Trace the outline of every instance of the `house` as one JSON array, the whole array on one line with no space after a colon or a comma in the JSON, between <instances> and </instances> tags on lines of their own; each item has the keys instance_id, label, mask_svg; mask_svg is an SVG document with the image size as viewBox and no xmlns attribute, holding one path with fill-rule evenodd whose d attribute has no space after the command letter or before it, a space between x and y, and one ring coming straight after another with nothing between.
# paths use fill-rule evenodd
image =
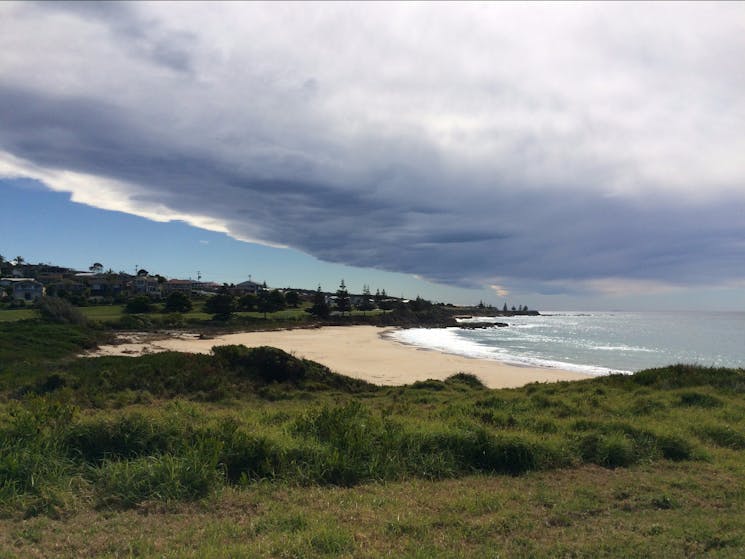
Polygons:
<instances>
[{"instance_id":1,"label":"house","mask_svg":"<svg viewBox=\"0 0 745 559\"><path fill-rule=\"evenodd\" d=\"M248 294L255 295L266 289L264 285L248 280L235 285L235 287L231 289L231 293L232 292L239 295L244 295Z\"/></svg>"},{"instance_id":2,"label":"house","mask_svg":"<svg viewBox=\"0 0 745 559\"><path fill-rule=\"evenodd\" d=\"M182 292L188 295L195 291L199 290L201 285L200 283L192 280L172 279L165 282L163 286L165 293Z\"/></svg>"},{"instance_id":3,"label":"house","mask_svg":"<svg viewBox=\"0 0 745 559\"><path fill-rule=\"evenodd\" d=\"M75 274L74 279L82 283L90 290L90 296L96 297L113 296L121 294L126 288L127 283L132 276L124 274L85 272L80 272Z\"/></svg>"},{"instance_id":4,"label":"house","mask_svg":"<svg viewBox=\"0 0 745 559\"><path fill-rule=\"evenodd\" d=\"M147 295L151 297L158 298L161 296L161 286L157 277L144 274L138 274L133 281L133 286L136 293Z\"/></svg>"},{"instance_id":5,"label":"house","mask_svg":"<svg viewBox=\"0 0 745 559\"><path fill-rule=\"evenodd\" d=\"M0 279L0 288L9 289L9 294L11 298L15 300L34 301L44 296L45 290L43 285L35 279L29 278L12 278L4 278Z\"/></svg>"}]
</instances>

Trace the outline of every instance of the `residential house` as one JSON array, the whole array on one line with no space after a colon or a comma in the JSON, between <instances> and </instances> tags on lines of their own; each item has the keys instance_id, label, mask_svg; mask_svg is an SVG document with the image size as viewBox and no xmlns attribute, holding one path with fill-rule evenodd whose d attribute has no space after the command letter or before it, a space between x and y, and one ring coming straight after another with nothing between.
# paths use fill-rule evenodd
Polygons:
<instances>
[{"instance_id":1,"label":"residential house","mask_svg":"<svg viewBox=\"0 0 745 559\"><path fill-rule=\"evenodd\" d=\"M193 280L176 279L172 279L166 281L163 285L163 289L166 294L174 292L182 292L188 295L195 291L199 290L201 286L201 283Z\"/></svg>"},{"instance_id":2,"label":"residential house","mask_svg":"<svg viewBox=\"0 0 745 559\"><path fill-rule=\"evenodd\" d=\"M157 277L144 274L140 274L133 279L133 283L134 291L139 294L144 294L154 298L160 298L162 293L161 285Z\"/></svg>"},{"instance_id":3,"label":"residential house","mask_svg":"<svg viewBox=\"0 0 745 559\"><path fill-rule=\"evenodd\" d=\"M0 287L5 289L10 288L9 293L10 297L15 300L34 301L44 296L45 290L43 285L35 279L29 278L17 278L4 278L0 279Z\"/></svg>"},{"instance_id":4,"label":"residential house","mask_svg":"<svg viewBox=\"0 0 745 559\"><path fill-rule=\"evenodd\" d=\"M248 294L255 295L266 289L264 285L249 280L237 284L230 291L238 295L246 295Z\"/></svg>"}]
</instances>

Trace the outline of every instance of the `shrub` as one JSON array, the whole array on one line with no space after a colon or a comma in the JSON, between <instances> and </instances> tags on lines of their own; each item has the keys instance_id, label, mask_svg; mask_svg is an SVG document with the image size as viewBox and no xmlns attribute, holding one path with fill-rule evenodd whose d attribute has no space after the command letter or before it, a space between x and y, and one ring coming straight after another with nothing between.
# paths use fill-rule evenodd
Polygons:
<instances>
[{"instance_id":1,"label":"shrub","mask_svg":"<svg viewBox=\"0 0 745 559\"><path fill-rule=\"evenodd\" d=\"M79 326L83 326L87 324L88 320L79 310L66 300L58 297L44 297L40 300L38 308L41 316L46 321L64 324L74 324Z\"/></svg>"},{"instance_id":2,"label":"shrub","mask_svg":"<svg viewBox=\"0 0 745 559\"><path fill-rule=\"evenodd\" d=\"M193 500L205 497L218 486L222 477L217 468L220 448L218 441L202 440L181 455L166 454L119 461L105 461L93 474L96 490L100 504L128 508L149 500Z\"/></svg>"},{"instance_id":3,"label":"shrub","mask_svg":"<svg viewBox=\"0 0 745 559\"><path fill-rule=\"evenodd\" d=\"M136 413L112 419L102 419L88 420L71 425L64 436L64 443L69 455L89 463L98 463L106 460L132 458L152 454L161 454L174 451L188 443L188 433L174 426L155 421L140 414Z\"/></svg>"},{"instance_id":4,"label":"shrub","mask_svg":"<svg viewBox=\"0 0 745 559\"><path fill-rule=\"evenodd\" d=\"M72 463L63 454L59 436L64 426L70 422L76 411L72 406L48 403L44 398L34 398L22 405L14 405L10 408L6 422L0 430L0 502L23 495L33 495L41 499L37 504L38 510L30 511L31 514L48 511L49 507L54 505L54 487L61 484L62 480L72 474Z\"/></svg>"},{"instance_id":5,"label":"shrub","mask_svg":"<svg viewBox=\"0 0 745 559\"><path fill-rule=\"evenodd\" d=\"M583 437L579 442L579 454L584 461L594 463L606 467L612 468L628 466L636 462L634 447L631 439L625 434L621 432L614 432L604 435L594 433Z\"/></svg>"},{"instance_id":6,"label":"shrub","mask_svg":"<svg viewBox=\"0 0 745 559\"><path fill-rule=\"evenodd\" d=\"M679 406L694 406L708 408L721 407L723 404L722 400L714 396L699 392L685 392L680 395Z\"/></svg>"},{"instance_id":7,"label":"shrub","mask_svg":"<svg viewBox=\"0 0 745 559\"><path fill-rule=\"evenodd\" d=\"M720 447L738 450L745 449L745 435L742 431L734 429L727 425L717 425L713 424L699 427L695 431L700 437Z\"/></svg>"},{"instance_id":8,"label":"shrub","mask_svg":"<svg viewBox=\"0 0 745 559\"><path fill-rule=\"evenodd\" d=\"M252 348L236 345L213 347L213 353L219 360L223 361L233 368L237 369L240 375L269 382L284 382L289 381L296 382L306 378L306 367L303 361L279 349L266 346Z\"/></svg>"},{"instance_id":9,"label":"shrub","mask_svg":"<svg viewBox=\"0 0 745 559\"><path fill-rule=\"evenodd\" d=\"M682 437L674 435L664 435L659 437L658 438L658 447L664 458L671 460L678 461L692 459L694 452L694 448L692 443L686 439Z\"/></svg>"},{"instance_id":10,"label":"shrub","mask_svg":"<svg viewBox=\"0 0 745 559\"><path fill-rule=\"evenodd\" d=\"M148 317L133 315L125 315L115 322L115 326L119 329L128 330L145 330L153 328L153 323Z\"/></svg>"},{"instance_id":11,"label":"shrub","mask_svg":"<svg viewBox=\"0 0 745 559\"><path fill-rule=\"evenodd\" d=\"M443 382L438 380L429 379L427 380L414 382L410 387L416 390L425 390L440 391L445 390L446 386Z\"/></svg>"},{"instance_id":12,"label":"shrub","mask_svg":"<svg viewBox=\"0 0 745 559\"><path fill-rule=\"evenodd\" d=\"M461 372L448 377L445 381L446 384L457 384L464 385L471 388L478 389L485 389L486 387L480 379L475 375L468 373Z\"/></svg>"},{"instance_id":13,"label":"shrub","mask_svg":"<svg viewBox=\"0 0 745 559\"><path fill-rule=\"evenodd\" d=\"M239 481L246 482L259 479L272 479L278 476L284 463L282 452L278 445L264 436L252 436L239 429L239 425L233 418L222 420L216 429L207 433L211 439L221 441L222 446L219 458L219 463L224 469L229 481L234 482Z\"/></svg>"},{"instance_id":14,"label":"shrub","mask_svg":"<svg viewBox=\"0 0 745 559\"><path fill-rule=\"evenodd\" d=\"M232 295L225 293L212 296L205 302L204 307L205 312L214 314L213 319L224 321L229 320L236 309L236 303L235 299Z\"/></svg>"},{"instance_id":15,"label":"shrub","mask_svg":"<svg viewBox=\"0 0 745 559\"><path fill-rule=\"evenodd\" d=\"M146 296L137 296L130 300L126 305L124 309L126 313L135 314L139 314L148 313L153 311L154 307L150 299Z\"/></svg>"},{"instance_id":16,"label":"shrub","mask_svg":"<svg viewBox=\"0 0 745 559\"><path fill-rule=\"evenodd\" d=\"M186 294L181 292L175 291L168 296L164 308L165 312L174 313L184 313L189 311L193 308L192 302Z\"/></svg>"}]
</instances>

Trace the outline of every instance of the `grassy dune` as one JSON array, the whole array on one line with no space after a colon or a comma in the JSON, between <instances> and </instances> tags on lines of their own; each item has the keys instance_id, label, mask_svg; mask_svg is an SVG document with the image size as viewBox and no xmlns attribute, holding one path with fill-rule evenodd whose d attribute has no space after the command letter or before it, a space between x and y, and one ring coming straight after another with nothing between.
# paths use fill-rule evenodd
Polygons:
<instances>
[{"instance_id":1,"label":"grassy dune","mask_svg":"<svg viewBox=\"0 0 745 559\"><path fill-rule=\"evenodd\" d=\"M273 349L224 346L210 356L168 353L132 358L71 359L74 348L96 338L86 329L55 330L34 322L25 334L44 334L49 344L25 344L25 356L8 351L8 336L0 337L0 557L254 557L379 556L432 557L510 556L626 557L741 556L745 551L745 460L745 371L679 366L578 382L528 386L511 390L488 390L469 374L402 387L379 387L335 374L321 365Z\"/></svg>"}]
</instances>

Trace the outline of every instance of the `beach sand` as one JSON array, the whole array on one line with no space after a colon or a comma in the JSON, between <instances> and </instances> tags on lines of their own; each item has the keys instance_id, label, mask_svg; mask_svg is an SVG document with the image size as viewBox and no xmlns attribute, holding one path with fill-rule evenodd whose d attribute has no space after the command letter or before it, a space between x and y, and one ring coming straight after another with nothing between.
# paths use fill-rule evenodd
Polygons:
<instances>
[{"instance_id":1,"label":"beach sand","mask_svg":"<svg viewBox=\"0 0 745 559\"><path fill-rule=\"evenodd\" d=\"M380 385L402 385L428 379L442 380L458 372L475 374L490 388L518 387L531 382L549 382L587 379L591 376L575 372L552 369L515 366L491 360L470 358L413 347L384 337L392 329L370 326L344 326L228 334L205 340L188 333L160 339L134 338L129 342L101 347L91 355L137 355L161 351L174 351L198 353L209 353L215 345L242 344L248 347L273 346L299 357L319 362L336 372Z\"/></svg>"}]
</instances>

